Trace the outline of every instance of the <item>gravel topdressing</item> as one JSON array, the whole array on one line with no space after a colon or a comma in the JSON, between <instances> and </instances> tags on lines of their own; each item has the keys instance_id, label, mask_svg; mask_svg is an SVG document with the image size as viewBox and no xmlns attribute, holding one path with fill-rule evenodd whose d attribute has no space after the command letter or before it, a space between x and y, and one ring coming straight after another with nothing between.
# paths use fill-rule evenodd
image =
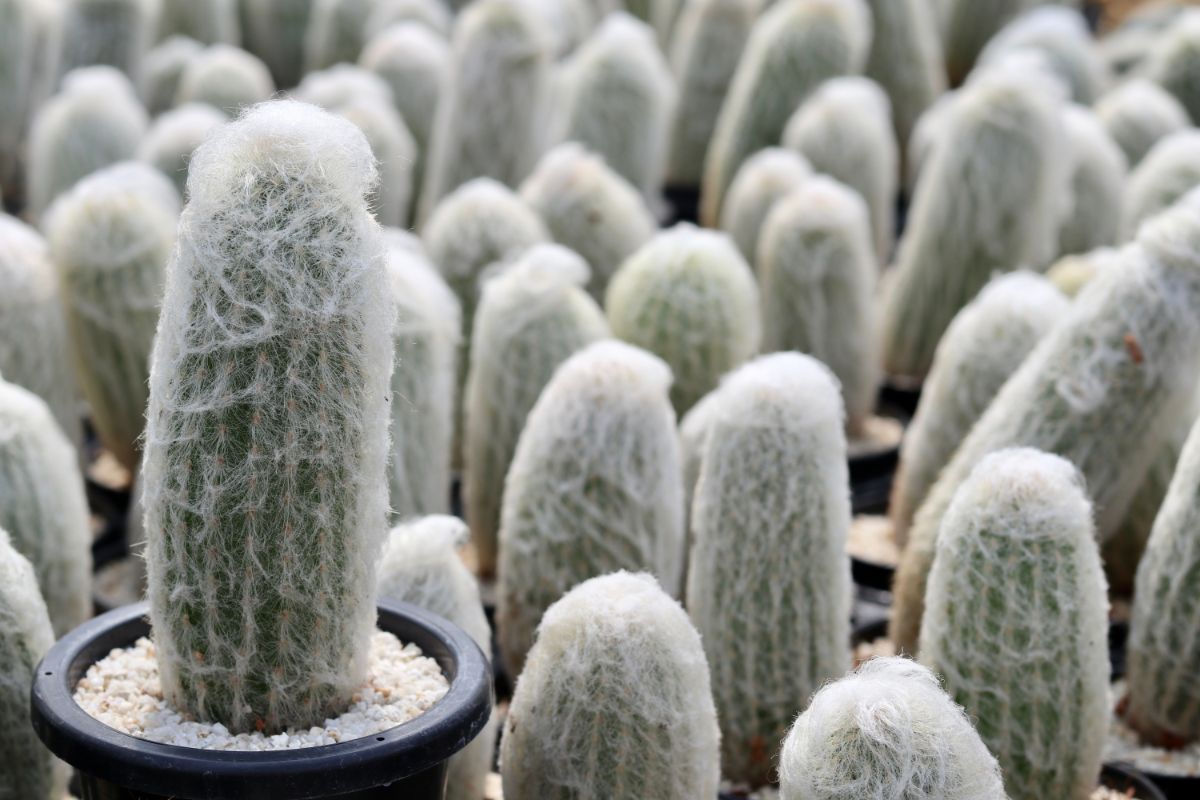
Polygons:
<instances>
[{"instance_id":1,"label":"gravel topdressing","mask_svg":"<svg viewBox=\"0 0 1200 800\"><path fill-rule=\"evenodd\" d=\"M424 656L419 647L402 643L391 633L375 632L370 645L367 682L354 694L351 707L338 717L326 720L323 726L266 735L257 732L233 734L219 723L194 722L168 706L162 696L155 647L149 638L141 638L130 648L113 650L108 656L92 665L76 687L73 699L91 716L110 727L136 737L170 745L213 750L254 751L284 750L327 745L352 740L385 731L421 715L448 692L449 685L435 660Z\"/></svg>"}]
</instances>

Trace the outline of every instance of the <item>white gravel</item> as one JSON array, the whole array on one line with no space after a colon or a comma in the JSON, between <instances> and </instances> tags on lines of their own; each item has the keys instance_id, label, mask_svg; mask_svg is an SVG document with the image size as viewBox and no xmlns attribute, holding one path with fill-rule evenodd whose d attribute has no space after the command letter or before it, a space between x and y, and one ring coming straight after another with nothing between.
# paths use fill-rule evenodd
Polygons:
<instances>
[{"instance_id":1,"label":"white gravel","mask_svg":"<svg viewBox=\"0 0 1200 800\"><path fill-rule=\"evenodd\" d=\"M1144 744L1135 731L1126 724L1122 716L1113 711L1105 757L1108 761L1122 761L1130 763L1140 769L1164 775L1187 777L1200 777L1200 741L1194 742L1179 750L1169 750ZM1126 682L1122 680L1113 684L1113 698L1124 698L1127 692Z\"/></svg>"},{"instance_id":2,"label":"white gravel","mask_svg":"<svg viewBox=\"0 0 1200 800\"><path fill-rule=\"evenodd\" d=\"M170 745L213 750L255 751L297 749L338 743L382 732L419 716L446 694L449 686L436 661L423 655L418 646L402 644L394 635L377 631L371 639L367 682L355 693L351 707L338 717L326 720L323 726L300 730L292 729L270 736L259 733L232 734L222 724L192 721L168 706L162 695L154 643L146 638L139 639L131 648L113 650L108 656L92 665L76 687L74 699L89 715L117 730L133 736Z\"/></svg>"}]
</instances>

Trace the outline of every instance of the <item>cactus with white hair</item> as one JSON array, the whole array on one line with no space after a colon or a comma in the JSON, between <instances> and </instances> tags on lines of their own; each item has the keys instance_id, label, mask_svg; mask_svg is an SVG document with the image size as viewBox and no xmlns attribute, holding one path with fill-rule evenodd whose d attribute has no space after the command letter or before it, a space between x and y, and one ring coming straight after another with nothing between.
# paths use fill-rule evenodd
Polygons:
<instances>
[{"instance_id":1,"label":"cactus with white hair","mask_svg":"<svg viewBox=\"0 0 1200 800\"><path fill-rule=\"evenodd\" d=\"M0 116L0 183L12 187L18 182L28 117L35 104L34 90L37 65L36 39L38 27L38 10L41 0L5 0L0 5L0 19L4 20L0 28L0 106L6 110Z\"/></svg>"},{"instance_id":2,"label":"cactus with white hair","mask_svg":"<svg viewBox=\"0 0 1200 800\"><path fill-rule=\"evenodd\" d=\"M269 99L275 91L275 85L267 67L259 58L234 46L219 44L210 47L190 59L182 72L176 94L176 104L206 103L234 117L244 107Z\"/></svg>"},{"instance_id":3,"label":"cactus with white hair","mask_svg":"<svg viewBox=\"0 0 1200 800\"><path fill-rule=\"evenodd\" d=\"M1031 9L1008 24L991 39L981 53L978 61L979 65L989 64L1009 53L1019 50L1030 50L1043 54L1051 70L1069 87L1071 97L1075 102L1086 106L1092 104L1106 85L1107 76L1084 17L1078 10L1061 6L1048 5Z\"/></svg>"},{"instance_id":4,"label":"cactus with white hair","mask_svg":"<svg viewBox=\"0 0 1200 800\"><path fill-rule=\"evenodd\" d=\"M864 72L887 92L891 103L894 128L899 147L903 153L918 118L947 88L936 18L923 0L866 0L872 15L874 36Z\"/></svg>"},{"instance_id":5,"label":"cactus with white hair","mask_svg":"<svg viewBox=\"0 0 1200 800\"><path fill-rule=\"evenodd\" d=\"M951 85L958 85L965 79L988 42L1010 21L1027 8L1043 0L997 0L984 4L971 0L937 0L925 13L937 15L946 69Z\"/></svg>"},{"instance_id":6,"label":"cactus with white hair","mask_svg":"<svg viewBox=\"0 0 1200 800\"><path fill-rule=\"evenodd\" d=\"M111 66L122 72L131 80L136 80L141 74L142 61L154 38L160 13L161 0L65 0L62 7L61 47L59 61L59 76L79 68L100 65Z\"/></svg>"},{"instance_id":7,"label":"cactus with white hair","mask_svg":"<svg viewBox=\"0 0 1200 800\"><path fill-rule=\"evenodd\" d=\"M137 83L139 97L150 115L157 117L175 106L178 89L184 71L193 58L204 52L205 48L198 42L185 36L171 36L149 50L144 59L141 75Z\"/></svg>"},{"instance_id":8,"label":"cactus with white hair","mask_svg":"<svg viewBox=\"0 0 1200 800\"><path fill-rule=\"evenodd\" d=\"M377 7L377 0L313 0L304 39L304 63L306 72L318 71L340 63L352 63L357 60L372 28L368 25L372 13Z\"/></svg>"},{"instance_id":9,"label":"cactus with white hair","mask_svg":"<svg viewBox=\"0 0 1200 800\"><path fill-rule=\"evenodd\" d=\"M215 44L220 43L236 45L241 39L241 28L238 12L238 0L163 0L157 28L159 39L175 35L186 36L204 44Z\"/></svg>"},{"instance_id":10,"label":"cactus with white hair","mask_svg":"<svg viewBox=\"0 0 1200 800\"><path fill-rule=\"evenodd\" d=\"M295 86L304 75L305 38L308 30L314 0L242 0L239 4L243 39L246 49L259 57L267 64L277 86L284 89Z\"/></svg>"},{"instance_id":11,"label":"cactus with white hair","mask_svg":"<svg viewBox=\"0 0 1200 800\"><path fill-rule=\"evenodd\" d=\"M1121 232L1122 202L1128 170L1125 155L1108 134L1092 110L1072 104L1062 111L1064 133L1070 149L1072 161L1069 192L1070 200L1069 211L1060 224L1058 235L1058 254L1086 253L1097 248L1118 244Z\"/></svg>"},{"instance_id":12,"label":"cactus with white hair","mask_svg":"<svg viewBox=\"0 0 1200 800\"><path fill-rule=\"evenodd\" d=\"M1177 20L1173 21L1156 42L1147 61L1144 73L1148 78L1158 83L1176 98L1186 110L1193 122L1200 120L1200 57L1200 10L1188 9L1180 14Z\"/></svg>"},{"instance_id":13,"label":"cactus with white hair","mask_svg":"<svg viewBox=\"0 0 1200 800\"><path fill-rule=\"evenodd\" d=\"M376 31L385 32L402 24L416 24L443 40L451 34L454 20L452 13L443 0L376 0L372 5L367 15L364 30L370 42L370 35Z\"/></svg>"},{"instance_id":14,"label":"cactus with white hair","mask_svg":"<svg viewBox=\"0 0 1200 800\"><path fill-rule=\"evenodd\" d=\"M1122 223L1124 238L1132 238L1144 222L1170 207L1200 183L1200 131L1190 127L1162 139L1153 147L1129 177L1124 196Z\"/></svg>"},{"instance_id":15,"label":"cactus with white hair","mask_svg":"<svg viewBox=\"0 0 1200 800\"><path fill-rule=\"evenodd\" d=\"M1158 85L1142 77L1128 80L1101 97L1094 106L1094 110L1105 129L1125 154L1130 168L1136 167L1158 141L1178 131L1187 129L1192 124L1187 112L1177 99Z\"/></svg>"},{"instance_id":16,"label":"cactus with white hair","mask_svg":"<svg viewBox=\"0 0 1200 800\"><path fill-rule=\"evenodd\" d=\"M211 134L228 120L225 114L205 104L188 104L165 112L156 118L139 146L138 159L156 168L171 180L180 196L185 193L191 155Z\"/></svg>"},{"instance_id":17,"label":"cactus with white hair","mask_svg":"<svg viewBox=\"0 0 1200 800\"><path fill-rule=\"evenodd\" d=\"M795 190L813 174L812 168L800 154L790 149L771 147L759 151L744 162L727 191L720 219L720 227L728 233L744 257L755 267L759 240L763 225L774 204L782 197Z\"/></svg>"}]
</instances>

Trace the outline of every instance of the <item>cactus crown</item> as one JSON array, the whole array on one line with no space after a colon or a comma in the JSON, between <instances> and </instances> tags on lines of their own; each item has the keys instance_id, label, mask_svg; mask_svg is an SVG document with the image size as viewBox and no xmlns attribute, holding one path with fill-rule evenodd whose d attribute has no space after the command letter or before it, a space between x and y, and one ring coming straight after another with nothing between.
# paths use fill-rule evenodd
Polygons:
<instances>
[{"instance_id":1,"label":"cactus crown","mask_svg":"<svg viewBox=\"0 0 1200 800\"><path fill-rule=\"evenodd\" d=\"M812 167L804 157L790 149L772 147L763 149L746 160L734 178L726 195L720 219L721 228L728 232L744 257L755 266L762 227L775 202L780 198L798 187L813 174Z\"/></svg>"},{"instance_id":2,"label":"cactus crown","mask_svg":"<svg viewBox=\"0 0 1200 800\"><path fill-rule=\"evenodd\" d=\"M1158 140L1174 132L1188 128L1191 123L1187 112L1178 100L1155 83L1143 78L1130 78L1097 100L1094 110L1110 135L1123 150L1131 168L1137 165Z\"/></svg>"},{"instance_id":3,"label":"cactus crown","mask_svg":"<svg viewBox=\"0 0 1200 800\"><path fill-rule=\"evenodd\" d=\"M1126 237L1133 237L1144 222L1176 203L1192 188L1200 185L1200 131L1190 128L1162 138L1148 153L1131 175L1124 197L1123 230Z\"/></svg>"},{"instance_id":4,"label":"cactus crown","mask_svg":"<svg viewBox=\"0 0 1200 800\"><path fill-rule=\"evenodd\" d=\"M239 48L224 44L215 44L190 59L182 73L177 91L176 103L204 102L228 114L235 114L243 107L268 99L275 92L275 84L265 64L257 57Z\"/></svg>"}]
</instances>

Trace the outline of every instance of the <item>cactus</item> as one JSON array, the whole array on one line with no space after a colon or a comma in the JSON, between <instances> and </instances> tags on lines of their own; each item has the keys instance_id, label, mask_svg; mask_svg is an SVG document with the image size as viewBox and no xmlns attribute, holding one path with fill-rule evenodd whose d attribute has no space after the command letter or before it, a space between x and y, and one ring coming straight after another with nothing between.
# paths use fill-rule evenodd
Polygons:
<instances>
[{"instance_id":1,"label":"cactus","mask_svg":"<svg viewBox=\"0 0 1200 800\"><path fill-rule=\"evenodd\" d=\"M158 24L161 0L65 0L63 7L63 22L59 69L60 77L78 68L96 65L108 65L120 70L131 80L136 80L141 73L142 60L152 41Z\"/></svg>"},{"instance_id":2,"label":"cactus","mask_svg":"<svg viewBox=\"0 0 1200 800\"><path fill-rule=\"evenodd\" d=\"M1073 100L1082 105L1091 105L1103 89L1108 77L1094 45L1084 17L1075 9L1052 5L1032 9L1012 21L990 40L980 55L979 64L987 64L1005 53L1028 49L1044 54L1050 67L1068 86Z\"/></svg>"},{"instance_id":3,"label":"cactus","mask_svg":"<svg viewBox=\"0 0 1200 800\"><path fill-rule=\"evenodd\" d=\"M241 34L237 0L162 0L162 7L158 22L158 39L176 35L186 36L204 44L215 44L219 43L235 45L241 40Z\"/></svg>"},{"instance_id":4,"label":"cactus","mask_svg":"<svg viewBox=\"0 0 1200 800\"><path fill-rule=\"evenodd\" d=\"M1016 800L1048 799L1089 800L1097 785L1108 725L1107 589L1094 536L1091 508L1080 472L1065 459L1030 448L1010 448L986 455L961 485L946 512L930 579L920 643L920 660L943 677L948 693L977 720L980 735L1000 764L1008 796Z\"/></svg>"},{"instance_id":5,"label":"cactus","mask_svg":"<svg viewBox=\"0 0 1200 800\"><path fill-rule=\"evenodd\" d=\"M896 139L903 153L917 119L946 89L941 45L934 16L921 0L866 0L872 14L874 34L864 73L880 85L889 96Z\"/></svg>"},{"instance_id":6,"label":"cactus","mask_svg":"<svg viewBox=\"0 0 1200 800\"><path fill-rule=\"evenodd\" d=\"M764 12L754 25L720 113L705 162L702 189L701 221L709 227L715 226L729 185L745 160L761 149L778 144L789 116L820 83L834 76L862 71L871 39L870 15L861 0L780 0Z\"/></svg>"},{"instance_id":7,"label":"cactus","mask_svg":"<svg viewBox=\"0 0 1200 800\"><path fill-rule=\"evenodd\" d=\"M620 569L653 571L666 592L678 596L683 565L683 496L675 415L668 398L670 371L659 358L623 343L611 340L595 343L567 359L554 374L529 414L505 482L501 517L497 617L500 651L509 674L520 675L541 616L561 595L583 580Z\"/></svg>"},{"instance_id":8,"label":"cactus","mask_svg":"<svg viewBox=\"0 0 1200 800\"><path fill-rule=\"evenodd\" d=\"M471 336L470 362L464 400L464 445L466 510L481 575L495 573L502 498L506 478L526 417L558 366L574 352L609 334L602 311L584 290L589 270L579 256L557 245L537 245L484 285Z\"/></svg>"},{"instance_id":9,"label":"cactus","mask_svg":"<svg viewBox=\"0 0 1200 800\"><path fill-rule=\"evenodd\" d=\"M479 0L463 11L455 26L450 64L437 109L421 195L422 220L443 197L474 177L485 176L514 187L530 173L543 150L551 86L551 37L542 22L522 0Z\"/></svg>"},{"instance_id":10,"label":"cactus","mask_svg":"<svg viewBox=\"0 0 1200 800\"><path fill-rule=\"evenodd\" d=\"M366 101L388 105L392 105L392 94L387 82L371 72L350 64L336 64L327 69L307 74L292 94L301 101L321 106L327 110L335 110L354 101Z\"/></svg>"},{"instance_id":11,"label":"cactus","mask_svg":"<svg viewBox=\"0 0 1200 800\"><path fill-rule=\"evenodd\" d=\"M899 468L890 494L889 513L897 541L904 545L913 517L948 461L1006 381L1070 307L1066 297L1045 277L1023 270L996 277L953 319L939 345L917 409L901 445Z\"/></svg>"},{"instance_id":12,"label":"cactus","mask_svg":"<svg viewBox=\"0 0 1200 800\"><path fill-rule=\"evenodd\" d=\"M4 0L0 5L0 64L0 106L6 110L0 117L0 183L11 185L18 181L27 116L34 106L30 95L33 89L36 63L37 6L41 0Z\"/></svg>"},{"instance_id":13,"label":"cactus","mask_svg":"<svg viewBox=\"0 0 1200 800\"><path fill-rule=\"evenodd\" d=\"M620 9L614 7L601 11L593 7L595 4L594 0L526 0L531 10L538 16L549 33L552 43L552 54L557 59L565 58L577 49L587 38L595 26L598 18Z\"/></svg>"},{"instance_id":14,"label":"cactus","mask_svg":"<svg viewBox=\"0 0 1200 800\"><path fill-rule=\"evenodd\" d=\"M397 309L394 369L391 384L391 401L393 450L389 471L391 513L397 519L448 511L450 494L450 462L456 394L456 358L461 336L461 310L458 300L425 254L419 240L402 230L388 230L387 234L388 256L387 266L391 295Z\"/></svg>"},{"instance_id":15,"label":"cactus","mask_svg":"<svg viewBox=\"0 0 1200 800\"><path fill-rule=\"evenodd\" d=\"M758 290L750 269L728 236L684 223L658 234L621 265L608 287L605 306L614 336L655 353L668 363L675 378L671 391L672 404L681 416L718 383L720 377L758 352L761 334Z\"/></svg>"},{"instance_id":16,"label":"cactus","mask_svg":"<svg viewBox=\"0 0 1200 800\"><path fill-rule=\"evenodd\" d=\"M659 191L665 174L669 127L676 99L674 81L650 28L627 14L617 13L606 18L566 65L562 77L562 141L576 141L601 156L612 169L649 197Z\"/></svg>"},{"instance_id":17,"label":"cactus","mask_svg":"<svg viewBox=\"0 0 1200 800\"><path fill-rule=\"evenodd\" d=\"M1097 100L1094 110L1108 133L1125 154L1130 168L1136 167L1157 142L1173 133L1186 129L1192 125L1186 110L1173 96L1154 83L1145 79L1130 79Z\"/></svg>"},{"instance_id":18,"label":"cactus","mask_svg":"<svg viewBox=\"0 0 1200 800\"><path fill-rule=\"evenodd\" d=\"M700 641L685 612L648 575L620 572L585 581L548 609L510 706L500 747L504 797L514 800L603 800L620 797L689 800L716 796L718 780L718 733L708 671Z\"/></svg>"},{"instance_id":19,"label":"cactus","mask_svg":"<svg viewBox=\"0 0 1200 800\"><path fill-rule=\"evenodd\" d=\"M304 75L304 46L314 0L241 0L240 7L242 32L246 49L259 57L267 64L278 88L294 87Z\"/></svg>"},{"instance_id":20,"label":"cactus","mask_svg":"<svg viewBox=\"0 0 1200 800\"><path fill-rule=\"evenodd\" d=\"M217 720L234 732L315 725L345 706L365 677L368 639L374 624L375 556L384 534L393 308L386 291L383 242L364 199L376 175L369 145L356 127L314 107L287 100L258 105L219 131L196 151L189 174L189 201L180 222L152 363L143 473L149 595L164 696L173 707L200 720Z\"/></svg>"},{"instance_id":21,"label":"cactus","mask_svg":"<svg viewBox=\"0 0 1200 800\"><path fill-rule=\"evenodd\" d=\"M737 173L726 194L720 220L721 228L729 234L743 256L757 267L756 260L762 227L776 201L796 189L812 175L812 168L804 158L792 150L780 148L765 148L747 159Z\"/></svg>"},{"instance_id":22,"label":"cactus","mask_svg":"<svg viewBox=\"0 0 1200 800\"><path fill-rule=\"evenodd\" d=\"M178 89L184 71L193 58L204 52L204 47L198 42L185 36L172 36L151 49L145 57L141 76L138 82L139 95L147 111L154 116L164 113L175 106Z\"/></svg>"},{"instance_id":23,"label":"cactus","mask_svg":"<svg viewBox=\"0 0 1200 800\"><path fill-rule=\"evenodd\" d=\"M812 355L827 365L838 379L846 406L847 430L852 439L862 434L864 422L874 410L879 383L874 334L873 298L877 269L872 249L867 208L859 195L831 178L814 177L776 203L766 220L759 243L757 263L761 284L763 332L762 349L766 352L794 350Z\"/></svg>"},{"instance_id":24,"label":"cactus","mask_svg":"<svg viewBox=\"0 0 1200 800\"><path fill-rule=\"evenodd\" d=\"M1004 447L1030 446L1068 458L1083 472L1097 513L1100 542L1110 538L1120 523L1166 431L1192 397L1195 370L1200 366L1200 323L1193 312L1200 295L1200 211L1183 206L1144 226L1135 246L1121 250L1120 263L1098 275L1072 303L1071 307L1004 385L947 464L917 512L896 577L891 634L898 647L909 652L915 648L928 571L934 555L942 518L960 484L985 454Z\"/></svg>"},{"instance_id":25,"label":"cactus","mask_svg":"<svg viewBox=\"0 0 1200 800\"><path fill-rule=\"evenodd\" d=\"M139 147L138 159L156 168L172 181L178 193L184 195L191 156L195 149L228 119L225 114L205 104L187 104L162 114L156 118Z\"/></svg>"},{"instance_id":26,"label":"cactus","mask_svg":"<svg viewBox=\"0 0 1200 800\"><path fill-rule=\"evenodd\" d=\"M206 103L230 115L236 115L242 108L268 99L275 92L275 85L265 64L258 58L243 50L229 45L220 44L212 46L190 59L183 71L177 91L176 104Z\"/></svg>"},{"instance_id":27,"label":"cactus","mask_svg":"<svg viewBox=\"0 0 1200 800\"><path fill-rule=\"evenodd\" d=\"M41 235L14 217L0 213L0 376L38 395L50 408L60 428L74 446L79 447L82 440L81 416L78 399L78 388L70 365L70 352L58 278Z\"/></svg>"},{"instance_id":28,"label":"cactus","mask_svg":"<svg viewBox=\"0 0 1200 800\"><path fill-rule=\"evenodd\" d=\"M1131 174L1125 191L1122 226L1125 238L1132 238L1144 222L1174 204L1194 187L1200 186L1200 131L1190 127L1182 131L1169 135L1158 142Z\"/></svg>"},{"instance_id":29,"label":"cactus","mask_svg":"<svg viewBox=\"0 0 1200 800\"><path fill-rule=\"evenodd\" d=\"M318 71L340 63L354 63L360 54L370 31L368 24L370 15L376 6L376 0L313 0L307 29L304 40L304 60L306 72Z\"/></svg>"},{"instance_id":30,"label":"cactus","mask_svg":"<svg viewBox=\"0 0 1200 800\"><path fill-rule=\"evenodd\" d=\"M1072 159L1069 195L1070 211L1060 224L1058 235L1058 253L1063 254L1082 253L1118 243L1121 231L1122 198L1126 182L1127 164L1124 154L1108 134L1093 112L1081 106L1069 106L1062 111L1063 126Z\"/></svg>"},{"instance_id":31,"label":"cactus","mask_svg":"<svg viewBox=\"0 0 1200 800\"><path fill-rule=\"evenodd\" d=\"M450 10L442 0L380 0L374 3L367 16L363 31L369 41L374 32L386 32L390 29L402 24L415 23L429 32L436 34L436 38L443 41L452 33L453 17Z\"/></svg>"},{"instance_id":32,"label":"cactus","mask_svg":"<svg viewBox=\"0 0 1200 800\"><path fill-rule=\"evenodd\" d=\"M379 164L381 181L369 198L369 204L381 224L396 227L405 227L409 220L414 188L413 165L417 157L417 146L411 133L401 117L390 103L386 104L363 99L350 102L336 108L337 113L360 128L366 137Z\"/></svg>"},{"instance_id":33,"label":"cactus","mask_svg":"<svg viewBox=\"0 0 1200 800\"><path fill-rule=\"evenodd\" d=\"M879 261L884 262L889 256L895 236L895 210L899 165L897 145L892 131L890 102L878 85L865 78L846 77L833 79L821 85L797 110L789 120L783 135L783 146L796 150L806 158L816 172L829 175L857 192L866 203L869 212L870 242Z\"/></svg>"},{"instance_id":34,"label":"cactus","mask_svg":"<svg viewBox=\"0 0 1200 800\"><path fill-rule=\"evenodd\" d=\"M7 534L0 528L0 770L5 776L4 797L14 800L60 800L66 795L69 770L42 745L31 725L29 693L39 661L55 640L49 618L30 563L14 549Z\"/></svg>"},{"instance_id":35,"label":"cactus","mask_svg":"<svg viewBox=\"0 0 1200 800\"><path fill-rule=\"evenodd\" d=\"M602 300L610 279L624 260L650 239L657 232L657 222L642 196L600 158L575 143L565 143L548 152L520 189L520 196L541 218L556 241L575 251L588 262L591 272L588 290L597 300Z\"/></svg>"},{"instance_id":36,"label":"cactus","mask_svg":"<svg viewBox=\"0 0 1200 800\"><path fill-rule=\"evenodd\" d=\"M907 659L886 657L867 660L855 672L820 689L793 725L784 744L780 762L782 800L844 800L848 798L895 798L931 800L1006 800L998 764L980 738L969 717L941 688L938 678L926 668Z\"/></svg>"},{"instance_id":37,"label":"cactus","mask_svg":"<svg viewBox=\"0 0 1200 800\"><path fill-rule=\"evenodd\" d=\"M177 192L167 178L147 164L127 162L95 172L59 198L48 213L45 225L51 256L58 271L76 375L90 407L92 421L101 442L126 469L135 470L139 460L137 441L142 433L148 390L149 357L157 324L165 267L174 245L180 202Z\"/></svg>"},{"instance_id":38,"label":"cactus","mask_svg":"<svg viewBox=\"0 0 1200 800\"><path fill-rule=\"evenodd\" d=\"M1119 254L1115 248L1098 248L1086 253L1065 256L1056 261L1045 273L1046 278L1066 296L1073 298L1094 278L1102 271L1119 262Z\"/></svg>"},{"instance_id":39,"label":"cactus","mask_svg":"<svg viewBox=\"0 0 1200 800\"><path fill-rule=\"evenodd\" d=\"M954 103L963 93L959 90L953 90L940 95L918 118L911 132L904 154L904 165L902 178L906 196L911 200L919 177L926 163L930 160L935 147L943 137Z\"/></svg>"},{"instance_id":40,"label":"cactus","mask_svg":"<svg viewBox=\"0 0 1200 800\"><path fill-rule=\"evenodd\" d=\"M487 657L491 655L491 632L482 607L478 584L456 553L456 547L467 540L467 528L460 520L447 516L428 516L395 528L389 533L380 562L378 596L412 603L447 619L468 633ZM485 795L484 785L494 757L497 729L494 715L486 728L461 751L449 759L446 800L478 800Z\"/></svg>"},{"instance_id":41,"label":"cactus","mask_svg":"<svg viewBox=\"0 0 1200 800\"><path fill-rule=\"evenodd\" d=\"M930 366L935 348L951 319L997 271L1008 271L1020 266L1043 267L1053 258L1057 244L1058 206L1069 178L1057 104L1044 87L1044 78L1029 71L992 70L979 75L946 110L949 115L916 190L906 230L899 244L896 269L884 302L882 332L884 368L895 375L922 379Z\"/></svg>"},{"instance_id":42,"label":"cactus","mask_svg":"<svg viewBox=\"0 0 1200 800\"><path fill-rule=\"evenodd\" d=\"M1200 78L1196 75L1200 68L1200 10L1188 9L1167 27L1152 49L1144 74L1150 79L1158 83L1179 101L1193 121L1200 120Z\"/></svg>"},{"instance_id":43,"label":"cactus","mask_svg":"<svg viewBox=\"0 0 1200 800\"><path fill-rule=\"evenodd\" d=\"M982 5L976 0L938 0L934 5L939 18L939 26L947 74L952 85L957 85L963 82L987 43L1010 21L1026 9L1046 0L996 0Z\"/></svg>"}]
</instances>

